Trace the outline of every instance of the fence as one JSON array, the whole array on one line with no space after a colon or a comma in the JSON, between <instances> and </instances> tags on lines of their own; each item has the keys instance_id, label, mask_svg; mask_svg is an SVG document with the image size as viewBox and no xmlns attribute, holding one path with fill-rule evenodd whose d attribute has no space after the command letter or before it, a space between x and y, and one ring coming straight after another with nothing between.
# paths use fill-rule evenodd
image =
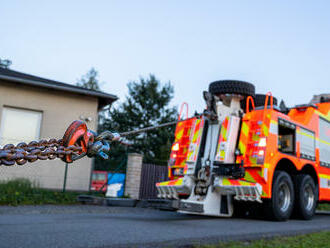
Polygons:
<instances>
[{"instance_id":1,"label":"fence","mask_svg":"<svg viewBox=\"0 0 330 248\"><path fill-rule=\"evenodd\" d=\"M162 166L151 164L144 164L142 165L141 178L141 182L139 195L139 199L152 199L157 198L157 190L155 184L158 182L164 181L168 180L168 170L167 166Z\"/></svg>"}]
</instances>

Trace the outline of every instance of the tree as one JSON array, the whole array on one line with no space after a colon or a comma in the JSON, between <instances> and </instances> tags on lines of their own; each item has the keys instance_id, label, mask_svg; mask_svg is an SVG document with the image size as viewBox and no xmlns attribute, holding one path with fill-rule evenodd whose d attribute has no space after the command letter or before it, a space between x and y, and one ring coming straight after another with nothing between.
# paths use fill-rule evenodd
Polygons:
<instances>
[{"instance_id":1,"label":"tree","mask_svg":"<svg viewBox=\"0 0 330 248\"><path fill-rule=\"evenodd\" d=\"M100 91L100 88L98 78L98 72L93 68L91 68L85 75L81 77L81 79L75 84L78 86L88 89L93 90Z\"/></svg>"},{"instance_id":2,"label":"tree","mask_svg":"<svg viewBox=\"0 0 330 248\"><path fill-rule=\"evenodd\" d=\"M125 100L116 108L109 110L108 115L103 116L100 121L99 131L108 130L118 133L128 131L135 130L164 123L177 119L177 112L175 108L168 106L173 97L174 91L173 87L169 82L163 85L160 82L154 75L150 75L147 79L142 78L137 82L128 82L128 95ZM130 152L135 152L142 153L144 162L160 164L166 165L169 157L171 146L174 139L174 132L175 126L169 126L136 135L128 136L127 139L132 140L134 144L128 148ZM120 160L126 152L124 146L119 144L112 144L110 155L112 157L109 168L109 163L105 163L98 159L96 165L97 169L114 169Z\"/></svg>"},{"instance_id":3,"label":"tree","mask_svg":"<svg viewBox=\"0 0 330 248\"><path fill-rule=\"evenodd\" d=\"M6 59L1 59L0 57L0 68L9 69L9 68L12 63L10 60Z\"/></svg>"}]
</instances>

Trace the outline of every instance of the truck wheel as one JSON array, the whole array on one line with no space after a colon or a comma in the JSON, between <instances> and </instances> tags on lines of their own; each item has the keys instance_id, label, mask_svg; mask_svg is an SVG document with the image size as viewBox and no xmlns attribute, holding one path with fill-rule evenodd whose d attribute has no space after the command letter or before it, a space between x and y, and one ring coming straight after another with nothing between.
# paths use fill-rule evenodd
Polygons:
<instances>
[{"instance_id":1,"label":"truck wheel","mask_svg":"<svg viewBox=\"0 0 330 248\"><path fill-rule=\"evenodd\" d=\"M264 94L256 94L256 95L254 99L255 107L264 106L266 99L266 95ZM277 98L273 97L273 105L276 106L277 104ZM271 105L270 101L270 97L269 96L268 105L269 106Z\"/></svg>"},{"instance_id":2,"label":"truck wheel","mask_svg":"<svg viewBox=\"0 0 330 248\"><path fill-rule=\"evenodd\" d=\"M252 84L247 82L232 80L219 80L221 81L217 81L210 83L209 88L209 92L215 95L228 94L236 94L246 96L254 96L255 94L255 86Z\"/></svg>"},{"instance_id":3,"label":"truck wheel","mask_svg":"<svg viewBox=\"0 0 330 248\"><path fill-rule=\"evenodd\" d=\"M283 171L276 171L274 175L273 183L272 188L272 197L269 201L264 204L266 204L265 208L266 214L270 219L278 221L284 221L290 218L293 209L294 203L294 188L293 183L289 174Z\"/></svg>"},{"instance_id":4,"label":"truck wheel","mask_svg":"<svg viewBox=\"0 0 330 248\"><path fill-rule=\"evenodd\" d=\"M302 174L301 175L297 175L295 178L295 193L296 197L295 204L295 213L297 217L305 220L309 220L310 219L314 216L317 204L318 198L318 188L315 184L315 183L313 179L310 175Z\"/></svg>"},{"instance_id":5,"label":"truck wheel","mask_svg":"<svg viewBox=\"0 0 330 248\"><path fill-rule=\"evenodd\" d=\"M254 98L255 107L259 107L261 106L263 107L265 103L266 97L266 95L264 94L256 94ZM246 106L246 98L245 98L239 103L241 103L241 107L245 112ZM276 98L274 96L273 99L273 105L276 106L277 106L278 102ZM268 106L270 106L270 99L269 97ZM252 107L250 103L250 110L252 110Z\"/></svg>"}]
</instances>

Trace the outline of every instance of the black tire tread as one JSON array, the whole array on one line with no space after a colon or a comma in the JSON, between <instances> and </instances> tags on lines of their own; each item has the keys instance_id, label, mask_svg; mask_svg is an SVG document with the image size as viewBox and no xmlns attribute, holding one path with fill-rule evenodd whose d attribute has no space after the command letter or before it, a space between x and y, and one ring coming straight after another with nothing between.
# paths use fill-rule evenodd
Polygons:
<instances>
[{"instance_id":1,"label":"black tire tread","mask_svg":"<svg viewBox=\"0 0 330 248\"><path fill-rule=\"evenodd\" d=\"M266 98L266 95L264 94L256 94L255 98L254 99L255 107L264 106ZM273 105L276 106L277 106L278 103L277 98L273 97ZM269 96L268 105L269 106L271 105L271 101Z\"/></svg>"},{"instance_id":2,"label":"black tire tread","mask_svg":"<svg viewBox=\"0 0 330 248\"><path fill-rule=\"evenodd\" d=\"M209 88L209 92L215 95L224 94L237 94L247 96L254 96L255 94L255 86L252 84L247 82L235 80L219 80L221 81L217 81L210 83Z\"/></svg>"},{"instance_id":3,"label":"black tire tread","mask_svg":"<svg viewBox=\"0 0 330 248\"><path fill-rule=\"evenodd\" d=\"M295 217L305 220L309 220L314 216L316 207L317 206L318 192L318 188L313 179L310 175L306 174L299 174L294 177L295 194L296 198L294 206L294 213ZM303 185L304 180L310 180L313 184L315 191L315 202L312 213L307 213L303 208L300 196L300 190Z\"/></svg>"},{"instance_id":4,"label":"black tire tread","mask_svg":"<svg viewBox=\"0 0 330 248\"><path fill-rule=\"evenodd\" d=\"M264 106L266 98L266 95L264 94L256 94L254 98L254 103L256 108L257 107ZM241 107L245 112L246 108L246 99L245 97L242 101L241 99ZM273 97L273 106L277 106L278 102L277 98ZM268 106L272 105L271 104L270 101L270 97L268 101ZM250 103L250 110L252 110L252 107Z\"/></svg>"},{"instance_id":5,"label":"black tire tread","mask_svg":"<svg viewBox=\"0 0 330 248\"><path fill-rule=\"evenodd\" d=\"M264 215L265 215L267 219L275 221L285 221L290 218L293 209L294 201L294 187L293 183L289 174L283 171L276 171L274 174L273 184L273 188L272 192L274 193L274 187L275 187L274 183L277 183L278 178L281 177L286 177L288 178L290 183L291 183L290 188L291 186L291 191L293 194L293 204L292 204L287 216L284 216L279 213L274 206L274 196L273 194L272 199L264 201Z\"/></svg>"}]
</instances>

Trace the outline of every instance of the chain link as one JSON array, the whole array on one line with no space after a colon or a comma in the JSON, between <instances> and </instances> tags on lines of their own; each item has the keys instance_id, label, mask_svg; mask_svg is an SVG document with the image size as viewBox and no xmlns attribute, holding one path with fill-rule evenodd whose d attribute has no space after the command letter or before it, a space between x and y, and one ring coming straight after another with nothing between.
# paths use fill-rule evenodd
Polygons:
<instances>
[{"instance_id":1,"label":"chain link","mask_svg":"<svg viewBox=\"0 0 330 248\"><path fill-rule=\"evenodd\" d=\"M16 145L10 144L5 145L0 151L0 165L11 166L16 164L23 165L28 162L34 162L38 160L52 160L58 158L65 159L65 156L78 156L82 151L81 147L75 145L66 147L63 146L63 140L49 139L51 140L42 140L38 142L36 141L32 141L28 144L23 142Z\"/></svg>"}]
</instances>

